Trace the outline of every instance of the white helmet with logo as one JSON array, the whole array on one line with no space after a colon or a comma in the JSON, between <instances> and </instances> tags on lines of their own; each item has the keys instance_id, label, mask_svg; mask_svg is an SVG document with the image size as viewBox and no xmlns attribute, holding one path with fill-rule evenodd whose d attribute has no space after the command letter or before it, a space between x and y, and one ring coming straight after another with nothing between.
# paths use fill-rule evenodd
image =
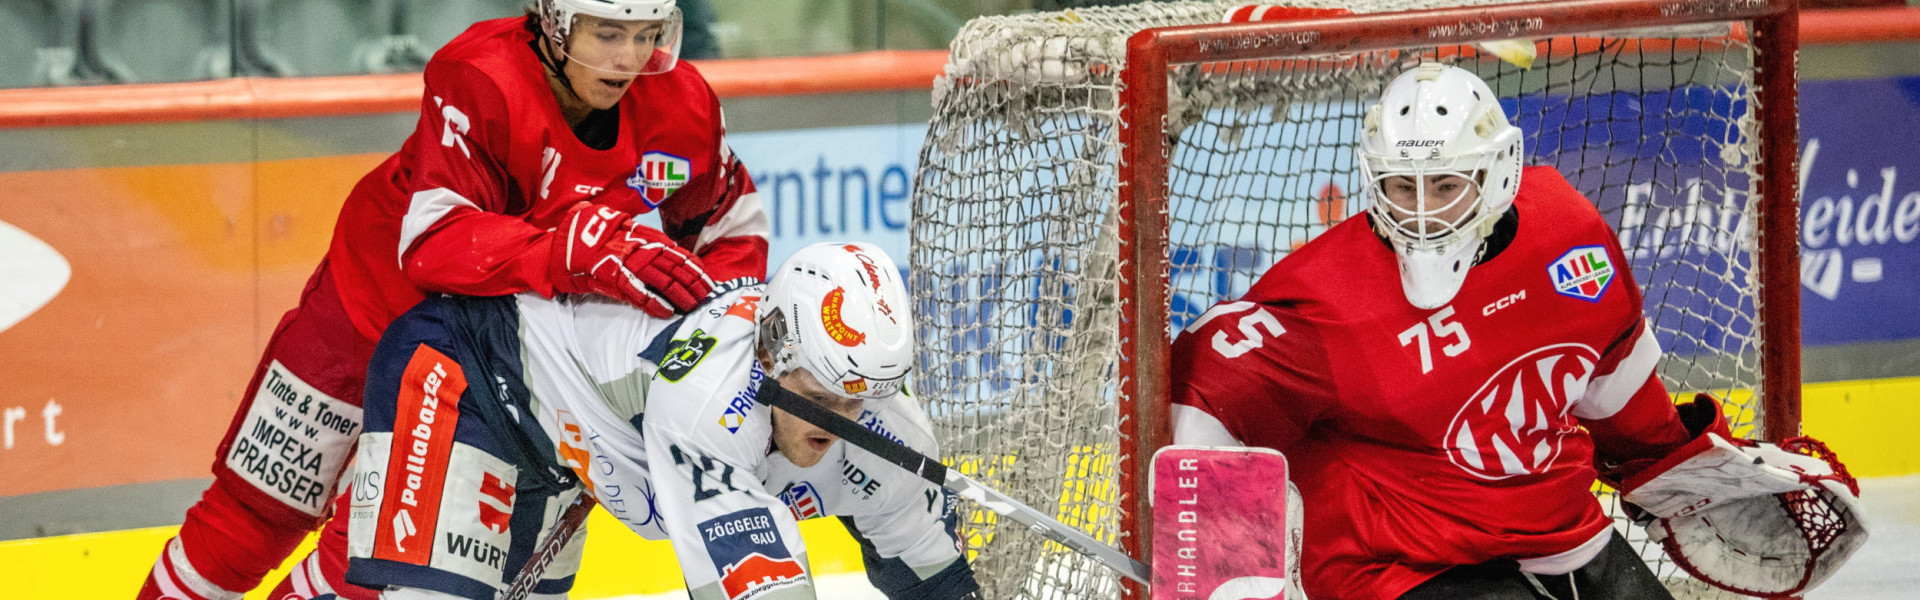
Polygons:
<instances>
[{"instance_id":1,"label":"white helmet with logo","mask_svg":"<svg viewBox=\"0 0 1920 600\"><path fill-rule=\"evenodd\" d=\"M1510 123L1496 96L1486 83L1471 71L1437 63L1426 63L1402 73L1387 85L1378 104L1368 111L1358 154L1370 203L1369 210L1375 230L1390 242L1399 261L1403 290L1410 303L1422 309L1438 308L1455 297L1493 227L1512 205L1520 182L1523 133ZM1456 176L1466 181L1468 188L1450 198L1429 198L1427 180L1436 176ZM1410 177L1416 200L1408 207L1391 202L1384 186L1395 177Z\"/></svg>"},{"instance_id":2,"label":"white helmet with logo","mask_svg":"<svg viewBox=\"0 0 1920 600\"><path fill-rule=\"evenodd\" d=\"M649 55L638 63L644 66L636 73L619 72L624 75L644 75L668 72L676 65L682 38L682 15L674 0L536 0L535 9L544 33L554 48L566 54L568 38L578 16L585 15L618 21L662 21L662 27ZM601 71L615 71L599 65L587 65Z\"/></svg>"},{"instance_id":3,"label":"white helmet with logo","mask_svg":"<svg viewBox=\"0 0 1920 600\"><path fill-rule=\"evenodd\" d=\"M803 366L827 389L851 399L885 399L903 390L914 356L913 324L908 309L910 302L894 262L879 247L863 242L832 242L811 245L797 251L774 271L758 309L762 347L772 350L774 363L770 375L778 377Z\"/></svg>"}]
</instances>

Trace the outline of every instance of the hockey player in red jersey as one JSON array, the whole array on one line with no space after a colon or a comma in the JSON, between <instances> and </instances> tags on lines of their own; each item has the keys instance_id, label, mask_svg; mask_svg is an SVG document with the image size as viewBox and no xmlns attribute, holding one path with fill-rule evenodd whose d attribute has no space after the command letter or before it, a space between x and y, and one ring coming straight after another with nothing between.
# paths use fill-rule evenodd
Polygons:
<instances>
[{"instance_id":1,"label":"hockey player in red jersey","mask_svg":"<svg viewBox=\"0 0 1920 600\"><path fill-rule=\"evenodd\" d=\"M1470 71L1426 63L1393 79L1366 119L1360 153L1371 205L1365 217L1342 222L1271 268L1241 300L1217 305L1196 320L1173 344L1173 423L1175 444L1268 446L1286 454L1304 513L1302 564L1305 594L1313 598L1394 599L1670 598L1669 594L1613 526L1592 492L1596 464L1664 456L1692 438L1654 370L1661 351L1641 312L1642 300L1614 234L1591 204L1551 167L1522 167L1522 133L1510 123L1489 87Z\"/></svg>"},{"instance_id":2,"label":"hockey player in red jersey","mask_svg":"<svg viewBox=\"0 0 1920 600\"><path fill-rule=\"evenodd\" d=\"M426 68L420 121L402 149L361 180L343 204L330 247L294 308L274 331L213 464L214 481L159 556L138 597L227 600L251 589L330 513L345 485L338 481L361 429L361 399L368 358L388 322L433 292L479 295L593 293L619 299L662 317L692 308L720 281L765 276L768 224L748 175L726 145L718 100L696 69L677 62L681 16L673 0L538 0L527 16L479 22L437 52ZM344 571L344 552L324 552L302 563L283 591L310 598L330 588L314 575ZM344 546L343 526L327 528L322 549ZM638 225L631 216L658 210L662 229Z\"/></svg>"}]
</instances>

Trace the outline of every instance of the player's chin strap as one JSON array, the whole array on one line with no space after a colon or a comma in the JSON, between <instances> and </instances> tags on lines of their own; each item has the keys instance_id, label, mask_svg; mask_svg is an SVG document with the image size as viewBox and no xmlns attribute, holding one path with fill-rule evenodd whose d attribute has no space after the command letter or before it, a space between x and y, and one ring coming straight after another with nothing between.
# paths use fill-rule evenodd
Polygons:
<instances>
[{"instance_id":1,"label":"player's chin strap","mask_svg":"<svg viewBox=\"0 0 1920 600\"><path fill-rule=\"evenodd\" d=\"M1622 499L1639 509L1650 538L1662 544L1670 558L1699 580L1736 593L1770 598L1793 596L1818 585L1838 569L1867 538L1867 523L1858 506L1857 484L1831 451L1813 438L1797 437L1774 444L1733 437L1716 401L1703 393L1691 403L1679 407L1682 419L1697 437L1668 456L1646 463L1609 466L1604 475L1623 492Z\"/></svg>"},{"instance_id":2,"label":"player's chin strap","mask_svg":"<svg viewBox=\"0 0 1920 600\"><path fill-rule=\"evenodd\" d=\"M545 68L558 79L566 90L578 100L585 101L574 88L574 84L564 70L565 62L565 52L560 53L563 58L555 59L546 47L551 42L537 25L529 29L534 32L534 39L530 41L529 45Z\"/></svg>"},{"instance_id":3,"label":"player's chin strap","mask_svg":"<svg viewBox=\"0 0 1920 600\"><path fill-rule=\"evenodd\" d=\"M887 438L782 387L773 378L763 379L755 398L758 402L781 409L875 455L1020 524L1048 539L1096 560L1113 570L1144 585L1150 583L1151 573L1147 566L1124 553L976 481L905 445Z\"/></svg>"}]
</instances>

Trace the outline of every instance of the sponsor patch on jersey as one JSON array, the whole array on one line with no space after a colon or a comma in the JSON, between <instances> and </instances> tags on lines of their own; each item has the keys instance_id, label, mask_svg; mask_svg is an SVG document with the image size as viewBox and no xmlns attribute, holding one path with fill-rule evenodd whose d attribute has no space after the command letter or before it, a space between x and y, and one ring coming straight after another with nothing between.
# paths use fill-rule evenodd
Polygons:
<instances>
[{"instance_id":1,"label":"sponsor patch on jersey","mask_svg":"<svg viewBox=\"0 0 1920 600\"><path fill-rule=\"evenodd\" d=\"M843 309L845 292L844 288L836 287L824 297L821 307L821 318L828 335L838 344L848 347L854 347L864 342L864 333L854 330L843 321Z\"/></svg>"},{"instance_id":2,"label":"sponsor patch on jersey","mask_svg":"<svg viewBox=\"0 0 1920 600\"><path fill-rule=\"evenodd\" d=\"M1574 247L1548 266L1548 275L1559 294L1597 303L1615 277L1615 269L1603 245Z\"/></svg>"},{"instance_id":3,"label":"sponsor patch on jersey","mask_svg":"<svg viewBox=\"0 0 1920 600\"><path fill-rule=\"evenodd\" d=\"M802 481L791 484L781 495L781 500L788 506L796 520L804 520L824 516L824 504L811 483Z\"/></svg>"},{"instance_id":4,"label":"sponsor patch on jersey","mask_svg":"<svg viewBox=\"0 0 1920 600\"><path fill-rule=\"evenodd\" d=\"M678 382L694 369L711 351L717 343L717 339L704 333L702 329L696 329L686 338L673 340L660 363L659 374L662 378L670 382Z\"/></svg>"},{"instance_id":5,"label":"sponsor patch on jersey","mask_svg":"<svg viewBox=\"0 0 1920 600\"><path fill-rule=\"evenodd\" d=\"M756 360L750 371L748 386L734 395L719 420L719 424L725 428L731 433L736 433L745 424L747 416L754 408L758 404L755 399L765 375Z\"/></svg>"},{"instance_id":6,"label":"sponsor patch on jersey","mask_svg":"<svg viewBox=\"0 0 1920 600\"><path fill-rule=\"evenodd\" d=\"M1584 396L1601 357L1591 347L1567 342L1538 348L1508 363L1471 396L1453 418L1441 443L1453 464L1475 477L1490 480L1545 473L1551 468L1562 448L1564 438L1579 431L1580 424L1570 413L1573 402Z\"/></svg>"},{"instance_id":7,"label":"sponsor patch on jersey","mask_svg":"<svg viewBox=\"0 0 1920 600\"><path fill-rule=\"evenodd\" d=\"M642 154L641 161L632 177L627 180L626 184L640 194L649 207L655 208L674 192L685 184L691 171L690 163L687 159L661 151L652 151Z\"/></svg>"},{"instance_id":8,"label":"sponsor patch on jersey","mask_svg":"<svg viewBox=\"0 0 1920 600\"><path fill-rule=\"evenodd\" d=\"M766 508L758 507L728 514L700 523L697 527L710 558L718 570L720 586L729 600L744 600L762 596L777 590L806 584L810 581L800 563L791 556L771 514Z\"/></svg>"},{"instance_id":9,"label":"sponsor patch on jersey","mask_svg":"<svg viewBox=\"0 0 1920 600\"><path fill-rule=\"evenodd\" d=\"M223 462L231 471L285 505L315 516L323 514L333 495L336 478L341 474L361 427L362 409L330 396L309 384L277 360L271 362Z\"/></svg>"},{"instance_id":10,"label":"sponsor patch on jersey","mask_svg":"<svg viewBox=\"0 0 1920 600\"><path fill-rule=\"evenodd\" d=\"M424 344L419 344L402 374L389 459L399 464L427 466L422 473L406 469L389 469L384 487L387 491L380 512L381 525L391 524L376 541L373 558L428 566L437 535L442 492L448 480L445 468L455 447L454 438L459 418L458 401L467 384L462 368L455 360Z\"/></svg>"},{"instance_id":11,"label":"sponsor patch on jersey","mask_svg":"<svg viewBox=\"0 0 1920 600\"><path fill-rule=\"evenodd\" d=\"M762 297L758 295L743 295L724 312L724 316L741 318L749 322L755 321L758 304Z\"/></svg>"},{"instance_id":12,"label":"sponsor patch on jersey","mask_svg":"<svg viewBox=\"0 0 1920 600\"><path fill-rule=\"evenodd\" d=\"M554 415L560 430L555 449L561 463L581 479L588 489L598 489L592 476L592 471L588 468L593 462L593 455L585 439L584 428L570 411L557 410Z\"/></svg>"},{"instance_id":13,"label":"sponsor patch on jersey","mask_svg":"<svg viewBox=\"0 0 1920 600\"><path fill-rule=\"evenodd\" d=\"M480 486L478 503L479 522L489 530L497 534L507 534L514 503L515 487L510 482L504 481L495 473L485 472Z\"/></svg>"}]
</instances>

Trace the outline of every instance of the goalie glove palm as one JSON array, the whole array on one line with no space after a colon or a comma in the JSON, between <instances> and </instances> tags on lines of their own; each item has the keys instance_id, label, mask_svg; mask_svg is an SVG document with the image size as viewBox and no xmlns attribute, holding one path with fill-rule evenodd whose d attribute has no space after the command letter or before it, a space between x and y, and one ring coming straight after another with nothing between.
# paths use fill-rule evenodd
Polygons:
<instances>
[{"instance_id":1,"label":"goalie glove palm","mask_svg":"<svg viewBox=\"0 0 1920 600\"><path fill-rule=\"evenodd\" d=\"M1650 539L1661 544L1670 558L1694 577L1719 588L1751 596L1770 597L1792 596L1818 585L1838 569L1867 538L1867 523L1859 509L1857 484L1834 454L1818 441L1803 437L1792 438L1777 445L1732 437L1714 399L1703 394L1682 410L1683 420L1698 421L1710 414L1712 423L1695 429L1697 437L1668 457L1624 476L1622 499L1645 509L1651 518L1645 523Z\"/></svg>"},{"instance_id":2,"label":"goalie glove palm","mask_svg":"<svg viewBox=\"0 0 1920 600\"><path fill-rule=\"evenodd\" d=\"M1618 486L1623 490L1623 498L1659 518L1682 516L1722 503L1748 498L1774 495L1811 489L1820 480L1835 478L1835 468L1822 459L1784 450L1774 444L1738 438L1732 435L1717 403L1704 393L1683 409L1683 413L1710 415L1712 420L1703 427L1694 427L1696 434L1692 440L1666 457L1646 466L1633 465Z\"/></svg>"},{"instance_id":3,"label":"goalie glove palm","mask_svg":"<svg viewBox=\"0 0 1920 600\"><path fill-rule=\"evenodd\" d=\"M636 223L627 213L581 201L570 210L553 240L550 268L554 290L566 293L594 293L623 301L638 307L655 317L666 318L693 308L711 292L714 285L698 258L678 246L662 232Z\"/></svg>"}]
</instances>

